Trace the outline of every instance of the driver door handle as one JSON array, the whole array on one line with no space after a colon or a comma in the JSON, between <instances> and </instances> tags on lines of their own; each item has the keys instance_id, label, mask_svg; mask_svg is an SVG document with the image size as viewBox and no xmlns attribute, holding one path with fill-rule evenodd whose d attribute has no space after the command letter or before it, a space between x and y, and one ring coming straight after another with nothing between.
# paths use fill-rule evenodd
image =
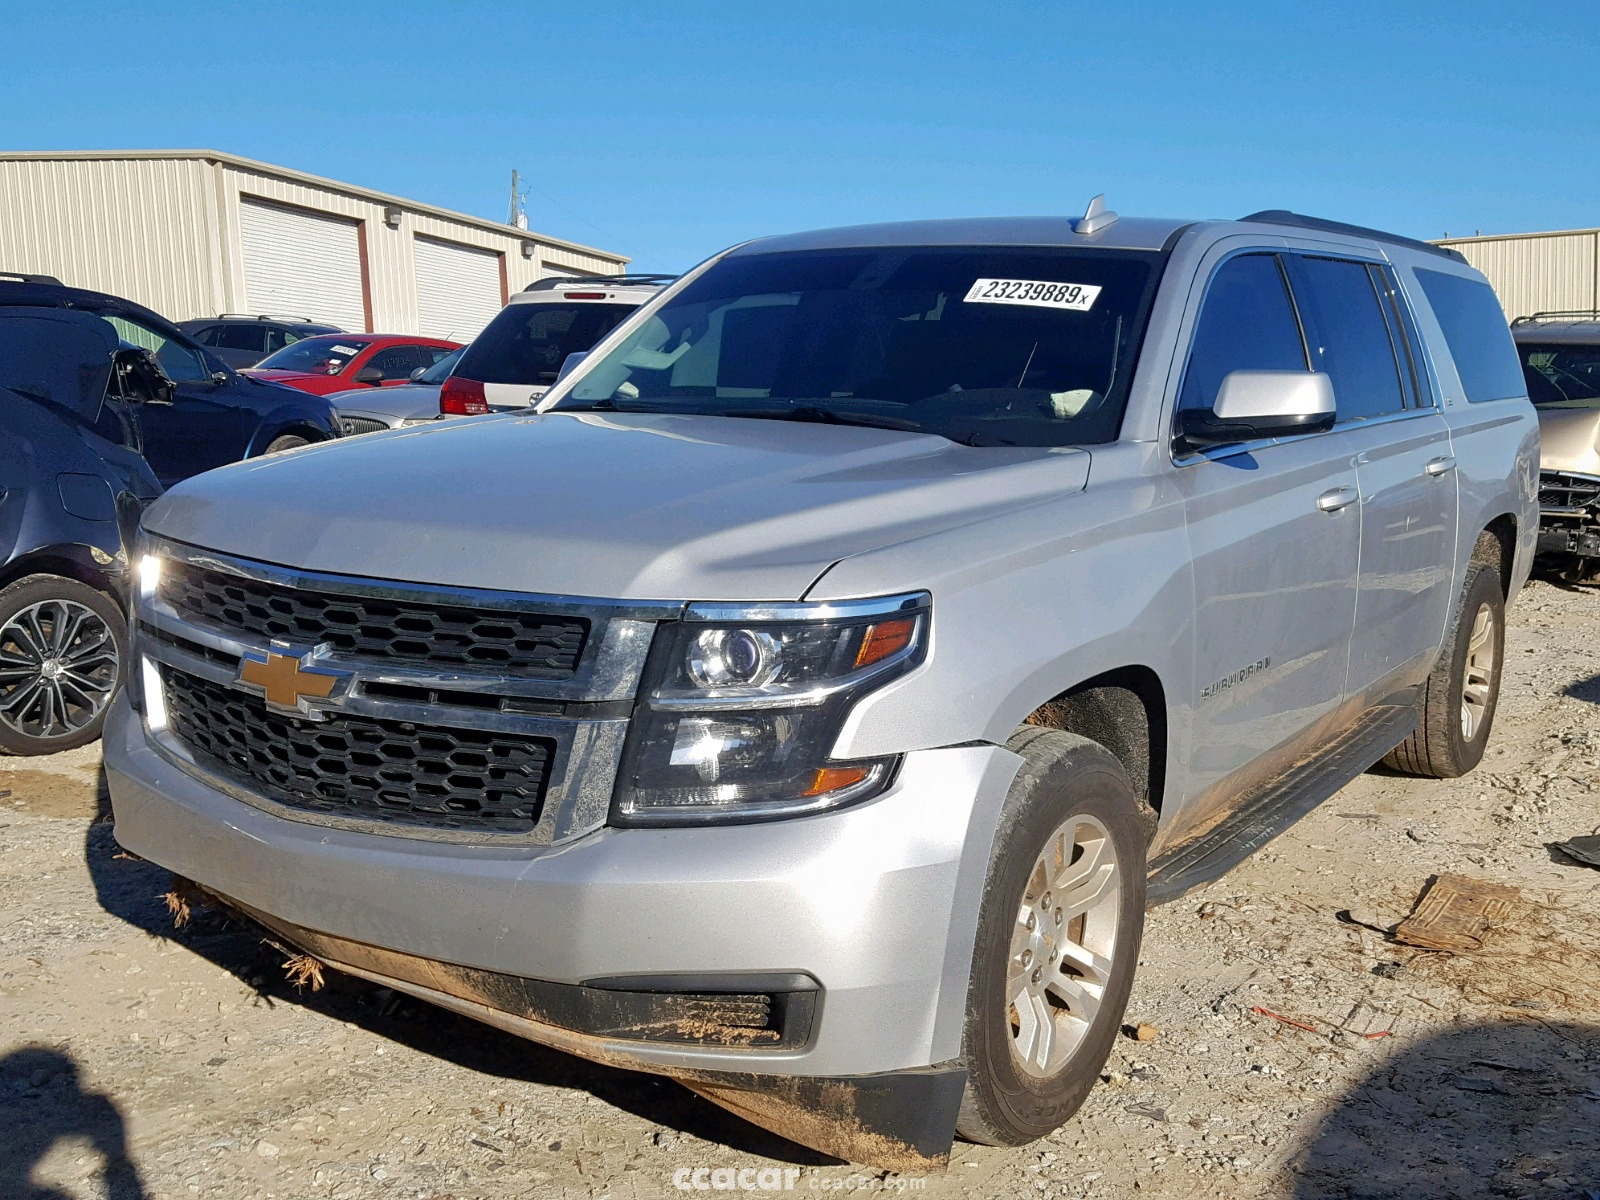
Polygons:
<instances>
[{"instance_id":1,"label":"driver door handle","mask_svg":"<svg viewBox=\"0 0 1600 1200\"><path fill-rule=\"evenodd\" d=\"M1431 459L1425 466L1424 471L1428 477L1440 477L1455 469L1456 465L1456 459L1450 455Z\"/></svg>"},{"instance_id":2,"label":"driver door handle","mask_svg":"<svg viewBox=\"0 0 1600 1200\"><path fill-rule=\"evenodd\" d=\"M1359 493L1355 487L1347 486L1340 486L1324 492L1318 497L1317 506L1321 511L1333 513L1341 510L1358 501Z\"/></svg>"}]
</instances>

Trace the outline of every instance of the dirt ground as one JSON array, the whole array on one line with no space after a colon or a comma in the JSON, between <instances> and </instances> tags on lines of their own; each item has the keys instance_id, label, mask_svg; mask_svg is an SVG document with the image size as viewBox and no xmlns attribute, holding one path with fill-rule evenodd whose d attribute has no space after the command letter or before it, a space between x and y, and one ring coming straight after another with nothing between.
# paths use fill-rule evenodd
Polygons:
<instances>
[{"instance_id":1,"label":"dirt ground","mask_svg":"<svg viewBox=\"0 0 1600 1200\"><path fill-rule=\"evenodd\" d=\"M1129 1020L1154 1026L1155 1040L1120 1039L1103 1083L1077 1118L1045 1141L1014 1151L958 1144L948 1173L917 1180L841 1165L752 1128L671 1083L590 1065L338 976L320 994L299 994L283 980L279 953L210 916L174 933L161 902L165 873L117 855L93 748L48 760L0 761L0 1197L426 1198L649 1197L681 1195L673 1180L755 1187L791 1182L794 1192L917 1191L937 1197L1407 1197L1600 1197L1600 876L1549 847L1600 825L1600 593L1536 583L1526 589L1512 613L1503 699L1489 755L1476 774L1446 783L1368 773L1219 883L1151 914ZM1438 871L1519 887L1512 915L1475 953L1453 955L1404 947L1385 936Z\"/></svg>"}]
</instances>

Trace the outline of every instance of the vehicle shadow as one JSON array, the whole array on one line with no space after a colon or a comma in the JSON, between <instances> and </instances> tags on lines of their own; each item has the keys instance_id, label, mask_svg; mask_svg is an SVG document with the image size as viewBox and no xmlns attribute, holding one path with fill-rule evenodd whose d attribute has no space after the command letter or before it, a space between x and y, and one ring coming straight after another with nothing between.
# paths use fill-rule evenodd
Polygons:
<instances>
[{"instance_id":1,"label":"vehicle shadow","mask_svg":"<svg viewBox=\"0 0 1600 1200\"><path fill-rule=\"evenodd\" d=\"M99 794L99 814L87 830L84 859L103 910L152 936L175 941L237 977L256 992L255 1004L294 1004L339 1021L347 1021L417 1051L496 1079L581 1090L646 1121L733 1149L800 1166L833 1164L841 1161L796 1144L749 1123L664 1078L603 1066L548 1048L353 977L329 971L322 990L297 989L285 978L282 953L263 940L262 931L214 910L196 909L185 928L176 929L163 895L171 889L171 874L158 866L126 855L115 842L111 811L102 770Z\"/></svg>"},{"instance_id":2,"label":"vehicle shadow","mask_svg":"<svg viewBox=\"0 0 1600 1200\"><path fill-rule=\"evenodd\" d=\"M1466 1197L1590 1197L1600 1193L1600 1025L1547 1022L1531 1019L1482 1023L1440 1034L1387 1059L1326 1118L1293 1164L1295 1200L1459 1200Z\"/></svg>"},{"instance_id":3,"label":"vehicle shadow","mask_svg":"<svg viewBox=\"0 0 1600 1200\"><path fill-rule=\"evenodd\" d=\"M1564 695L1589 703L1600 705L1600 672L1570 685L1562 691Z\"/></svg>"},{"instance_id":4,"label":"vehicle shadow","mask_svg":"<svg viewBox=\"0 0 1600 1200\"><path fill-rule=\"evenodd\" d=\"M33 1179L36 1171L60 1141L84 1141L103 1157L103 1193L111 1200L141 1200L146 1194L136 1168L128 1156L124 1121L115 1103L104 1095L83 1090L74 1059L51 1046L25 1046L0 1057L0 1183L0 1196L13 1200L67 1200L68 1193Z\"/></svg>"}]
</instances>

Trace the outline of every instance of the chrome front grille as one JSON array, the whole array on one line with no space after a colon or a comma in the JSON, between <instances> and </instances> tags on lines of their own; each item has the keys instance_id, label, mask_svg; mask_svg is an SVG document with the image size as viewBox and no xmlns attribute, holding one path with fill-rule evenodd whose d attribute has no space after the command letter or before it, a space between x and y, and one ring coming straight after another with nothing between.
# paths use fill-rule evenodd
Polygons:
<instances>
[{"instance_id":1,"label":"chrome front grille","mask_svg":"<svg viewBox=\"0 0 1600 1200\"><path fill-rule=\"evenodd\" d=\"M342 436L355 436L369 433L385 431L392 427L378 419L340 415L340 426Z\"/></svg>"},{"instance_id":2,"label":"chrome front grille","mask_svg":"<svg viewBox=\"0 0 1600 1200\"><path fill-rule=\"evenodd\" d=\"M293 819L397 835L460 841L508 839L548 845L593 829L605 821L637 686L656 624L679 615L681 606L467 590L295 571L147 538L146 551L161 558L160 580L142 588L135 602L140 703L155 746L175 762L240 800ZM274 662L295 681L286 694L264 685L255 674ZM310 687L302 681L331 678L338 686Z\"/></svg>"}]
</instances>

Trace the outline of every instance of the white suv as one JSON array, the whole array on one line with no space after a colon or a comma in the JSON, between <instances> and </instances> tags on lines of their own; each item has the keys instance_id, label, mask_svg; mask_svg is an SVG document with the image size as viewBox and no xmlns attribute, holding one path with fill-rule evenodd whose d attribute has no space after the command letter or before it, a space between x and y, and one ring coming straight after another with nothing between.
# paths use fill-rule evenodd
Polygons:
<instances>
[{"instance_id":1,"label":"white suv","mask_svg":"<svg viewBox=\"0 0 1600 1200\"><path fill-rule=\"evenodd\" d=\"M443 415L469 415L527 407L537 402L556 380L568 355L586 352L676 276L643 274L542 279L515 295L467 349L441 391L440 410Z\"/></svg>"}]
</instances>

